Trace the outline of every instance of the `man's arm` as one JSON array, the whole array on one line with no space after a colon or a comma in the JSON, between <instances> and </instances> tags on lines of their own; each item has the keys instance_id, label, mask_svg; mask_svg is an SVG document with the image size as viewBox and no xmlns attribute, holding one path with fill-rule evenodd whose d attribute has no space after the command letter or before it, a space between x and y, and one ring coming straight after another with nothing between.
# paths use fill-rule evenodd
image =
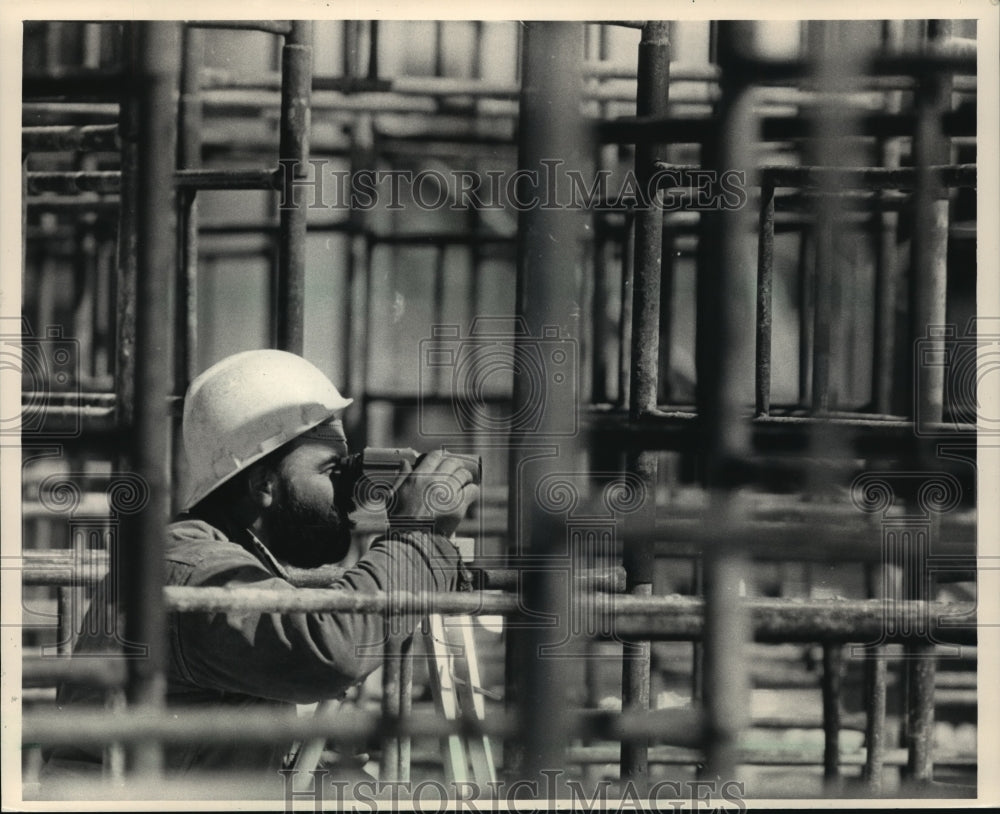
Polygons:
<instances>
[{"instance_id":1,"label":"man's arm","mask_svg":"<svg viewBox=\"0 0 1000 814\"><path fill-rule=\"evenodd\" d=\"M381 665L381 650L385 633L384 617L378 614L346 613L263 613L234 611L230 612L173 614L171 622L171 643L180 677L197 686L303 704L339 695ZM361 593L386 592L420 593L455 589L458 571L458 556L450 542L438 535L407 533L374 542L369 552L330 586ZM273 576L255 562L234 563L231 559L202 564L187 584L295 591L291 583ZM412 629L419 619L409 616L403 619Z\"/></svg>"},{"instance_id":2,"label":"man's arm","mask_svg":"<svg viewBox=\"0 0 1000 814\"><path fill-rule=\"evenodd\" d=\"M386 626L382 615L347 613L279 613L265 614L232 612L176 614L171 629L171 644L182 679L199 686L301 703L337 696L379 667ZM450 534L480 491L444 456L438 452L427 455L413 471L404 472L389 512L390 534L375 542L361 559L332 583L331 587L359 592L420 593L454 590L460 569L459 554L445 535ZM294 590L290 582L274 577L255 561L239 563L202 563L187 584L254 587L264 589ZM410 633L419 621L419 613L398 617L396 632Z\"/></svg>"}]
</instances>

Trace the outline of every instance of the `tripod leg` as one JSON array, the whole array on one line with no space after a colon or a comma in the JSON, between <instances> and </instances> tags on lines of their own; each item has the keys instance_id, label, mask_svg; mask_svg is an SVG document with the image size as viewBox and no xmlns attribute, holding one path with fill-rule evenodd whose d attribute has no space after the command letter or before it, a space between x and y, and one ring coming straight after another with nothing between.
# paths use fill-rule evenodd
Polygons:
<instances>
[{"instance_id":1,"label":"tripod leg","mask_svg":"<svg viewBox=\"0 0 1000 814\"><path fill-rule=\"evenodd\" d=\"M441 614L432 614L427 619L424 631L428 660L428 669L432 691L438 711L448 720L457 720L459 716L459 705L454 678L452 662L455 649L448 645ZM453 783L468 782L468 762L464 740L459 734L452 734L443 740L444 762L446 777L448 781Z\"/></svg>"},{"instance_id":2,"label":"tripod leg","mask_svg":"<svg viewBox=\"0 0 1000 814\"><path fill-rule=\"evenodd\" d=\"M483 697L475 691L480 684L478 662L473 633L473 619L468 616L451 617L445 627L449 642L459 653L454 659L455 673L459 704L465 716L473 716L480 721L485 719L485 705ZM488 789L488 783L496 781L496 774L489 737L485 735L472 735L467 740L467 747L472 766L474 779L481 788Z\"/></svg>"}]
</instances>

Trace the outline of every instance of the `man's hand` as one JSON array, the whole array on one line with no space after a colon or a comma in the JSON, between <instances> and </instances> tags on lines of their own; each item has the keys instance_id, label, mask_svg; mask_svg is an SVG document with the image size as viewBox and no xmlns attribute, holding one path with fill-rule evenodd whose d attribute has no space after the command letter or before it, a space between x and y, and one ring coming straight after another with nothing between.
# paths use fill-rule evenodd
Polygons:
<instances>
[{"instance_id":1,"label":"man's hand","mask_svg":"<svg viewBox=\"0 0 1000 814\"><path fill-rule=\"evenodd\" d=\"M471 505L479 496L479 487L473 482L473 476L460 460L450 457L441 450L434 450L418 461L415 467L404 461L402 473L396 483L393 496L388 508L389 525L403 525L410 523L417 525L433 523L434 532L447 537L453 533Z\"/></svg>"}]
</instances>

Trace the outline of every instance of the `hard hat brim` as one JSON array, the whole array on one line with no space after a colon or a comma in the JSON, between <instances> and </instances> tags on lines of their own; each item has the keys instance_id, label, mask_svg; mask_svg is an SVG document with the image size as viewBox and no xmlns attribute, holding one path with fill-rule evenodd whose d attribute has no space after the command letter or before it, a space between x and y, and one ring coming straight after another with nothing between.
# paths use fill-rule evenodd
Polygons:
<instances>
[{"instance_id":1,"label":"hard hat brim","mask_svg":"<svg viewBox=\"0 0 1000 814\"><path fill-rule=\"evenodd\" d=\"M288 436L270 446L267 442L262 444L257 452L240 460L234 470L221 477L209 480L204 480L194 485L189 496L183 503L183 510L188 511L217 489L264 457L320 425L340 416L344 409L352 404L354 400L350 398L342 398L342 403L332 409L325 415L296 427Z\"/></svg>"}]
</instances>

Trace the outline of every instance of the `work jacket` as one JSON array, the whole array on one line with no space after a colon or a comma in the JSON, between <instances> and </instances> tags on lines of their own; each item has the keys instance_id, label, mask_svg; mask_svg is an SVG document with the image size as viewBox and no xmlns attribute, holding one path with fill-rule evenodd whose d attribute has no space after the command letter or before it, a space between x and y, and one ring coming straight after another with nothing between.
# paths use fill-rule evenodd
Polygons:
<instances>
[{"instance_id":1,"label":"work jacket","mask_svg":"<svg viewBox=\"0 0 1000 814\"><path fill-rule=\"evenodd\" d=\"M232 736L220 744L169 746L164 750L167 770L258 770L280 796L282 779L278 772L287 760L290 744L262 745L241 742L238 721L261 708L271 709L341 697L380 665L386 623L381 615L357 613L265 613L237 609L232 611L169 613L168 618L167 703L173 707L234 707ZM296 590L284 569L250 531L187 516L168 526L166 550L166 584L172 586L248 587L291 592ZM332 578L328 587L361 593L443 591L455 589L460 570L458 552L447 538L421 531L411 531L376 540L356 563ZM111 603L93 602L73 654L121 653L121 620ZM100 776L102 760L101 750L62 747L48 751L41 782L75 775ZM92 687L61 685L56 702L59 708L104 702L104 693ZM419 617L406 616L401 621L413 628Z\"/></svg>"}]
</instances>

